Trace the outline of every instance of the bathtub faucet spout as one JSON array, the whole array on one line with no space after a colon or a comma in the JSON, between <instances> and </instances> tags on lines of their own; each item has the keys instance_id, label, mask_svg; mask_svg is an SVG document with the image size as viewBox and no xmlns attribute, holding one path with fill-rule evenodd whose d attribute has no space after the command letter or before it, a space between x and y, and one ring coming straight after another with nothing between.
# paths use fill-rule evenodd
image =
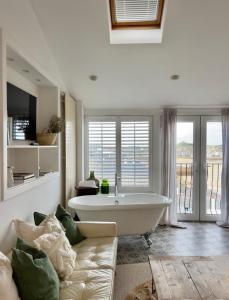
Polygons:
<instances>
[{"instance_id":1,"label":"bathtub faucet spout","mask_svg":"<svg viewBox=\"0 0 229 300\"><path fill-rule=\"evenodd\" d=\"M118 196L118 180L119 178L116 172L115 175L115 196Z\"/></svg>"}]
</instances>

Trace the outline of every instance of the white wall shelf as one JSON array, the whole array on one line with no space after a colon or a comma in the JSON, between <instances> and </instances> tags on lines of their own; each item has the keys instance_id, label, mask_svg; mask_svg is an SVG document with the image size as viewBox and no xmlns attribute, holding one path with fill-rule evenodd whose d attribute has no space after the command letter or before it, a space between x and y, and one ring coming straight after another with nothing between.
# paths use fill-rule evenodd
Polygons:
<instances>
[{"instance_id":1,"label":"white wall shelf","mask_svg":"<svg viewBox=\"0 0 229 300\"><path fill-rule=\"evenodd\" d=\"M7 148L10 149L24 149L22 148L29 149L48 149L56 148L60 147L57 145L44 145L46 146L42 145L8 145Z\"/></svg>"},{"instance_id":2,"label":"white wall shelf","mask_svg":"<svg viewBox=\"0 0 229 300\"><path fill-rule=\"evenodd\" d=\"M51 172L51 173L44 175L46 176L41 176L37 178L34 179L34 181L32 181L25 183L16 185L12 187L8 188L5 194L5 200L12 198L20 194L35 188L38 186L47 182L55 177L59 176L59 172Z\"/></svg>"},{"instance_id":3,"label":"white wall shelf","mask_svg":"<svg viewBox=\"0 0 229 300\"><path fill-rule=\"evenodd\" d=\"M7 145L7 81L21 89L31 94L37 98L37 124L36 132L39 133L48 127L50 119L54 115L60 116L60 90L56 83L37 70L36 66L28 61L20 54L9 46L4 32L0 28L0 115L1 119L0 134L0 169L1 173L0 180L0 187L1 201L18 195L46 182L48 180L56 176L60 176L60 138L58 137L55 145L29 145L29 141L12 141L12 144ZM17 184L12 187L8 187L7 177L7 167L13 167L13 172L20 173L33 173L35 177L33 181ZM28 69L29 73L22 72L23 69ZM13 60L7 60L7 57L11 57ZM47 173L46 175L40 176L41 173Z\"/></svg>"}]
</instances>

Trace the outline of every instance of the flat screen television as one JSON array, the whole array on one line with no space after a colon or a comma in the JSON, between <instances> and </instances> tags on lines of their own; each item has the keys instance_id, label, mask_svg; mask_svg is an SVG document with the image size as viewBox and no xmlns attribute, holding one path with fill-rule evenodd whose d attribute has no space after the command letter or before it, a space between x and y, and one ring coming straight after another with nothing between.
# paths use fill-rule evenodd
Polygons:
<instances>
[{"instance_id":1,"label":"flat screen television","mask_svg":"<svg viewBox=\"0 0 229 300\"><path fill-rule=\"evenodd\" d=\"M8 82L7 85L7 104L8 118L11 122L12 134L11 138L14 140L36 140L36 116L37 98L21 89Z\"/></svg>"}]
</instances>

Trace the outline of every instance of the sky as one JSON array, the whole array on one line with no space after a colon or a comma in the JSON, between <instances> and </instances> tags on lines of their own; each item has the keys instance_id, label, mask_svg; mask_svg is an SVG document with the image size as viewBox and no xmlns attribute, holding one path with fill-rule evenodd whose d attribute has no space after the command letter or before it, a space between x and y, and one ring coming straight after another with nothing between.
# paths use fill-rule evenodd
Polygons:
<instances>
[{"instance_id":1,"label":"sky","mask_svg":"<svg viewBox=\"0 0 229 300\"><path fill-rule=\"evenodd\" d=\"M221 122L208 122L207 125L207 144L210 145L222 145L222 126ZM184 142L182 141L189 143L193 143L193 123L191 122L178 122L177 125L177 143Z\"/></svg>"}]
</instances>

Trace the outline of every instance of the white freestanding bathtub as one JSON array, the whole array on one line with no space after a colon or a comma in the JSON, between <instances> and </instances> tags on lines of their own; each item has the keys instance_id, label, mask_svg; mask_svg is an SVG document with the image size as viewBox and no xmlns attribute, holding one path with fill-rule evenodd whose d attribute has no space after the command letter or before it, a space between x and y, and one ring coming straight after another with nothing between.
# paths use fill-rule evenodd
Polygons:
<instances>
[{"instance_id":1,"label":"white freestanding bathtub","mask_svg":"<svg viewBox=\"0 0 229 300\"><path fill-rule=\"evenodd\" d=\"M112 195L101 195L103 194L88 196L81 196L70 199L68 203L69 207L75 209L81 221L112 221L117 223L118 229L118 235L144 235L148 244L150 244L149 235L157 226L165 210L170 204L171 200L161 195L153 194L136 193L134 194L119 194L118 196Z\"/></svg>"}]
</instances>

